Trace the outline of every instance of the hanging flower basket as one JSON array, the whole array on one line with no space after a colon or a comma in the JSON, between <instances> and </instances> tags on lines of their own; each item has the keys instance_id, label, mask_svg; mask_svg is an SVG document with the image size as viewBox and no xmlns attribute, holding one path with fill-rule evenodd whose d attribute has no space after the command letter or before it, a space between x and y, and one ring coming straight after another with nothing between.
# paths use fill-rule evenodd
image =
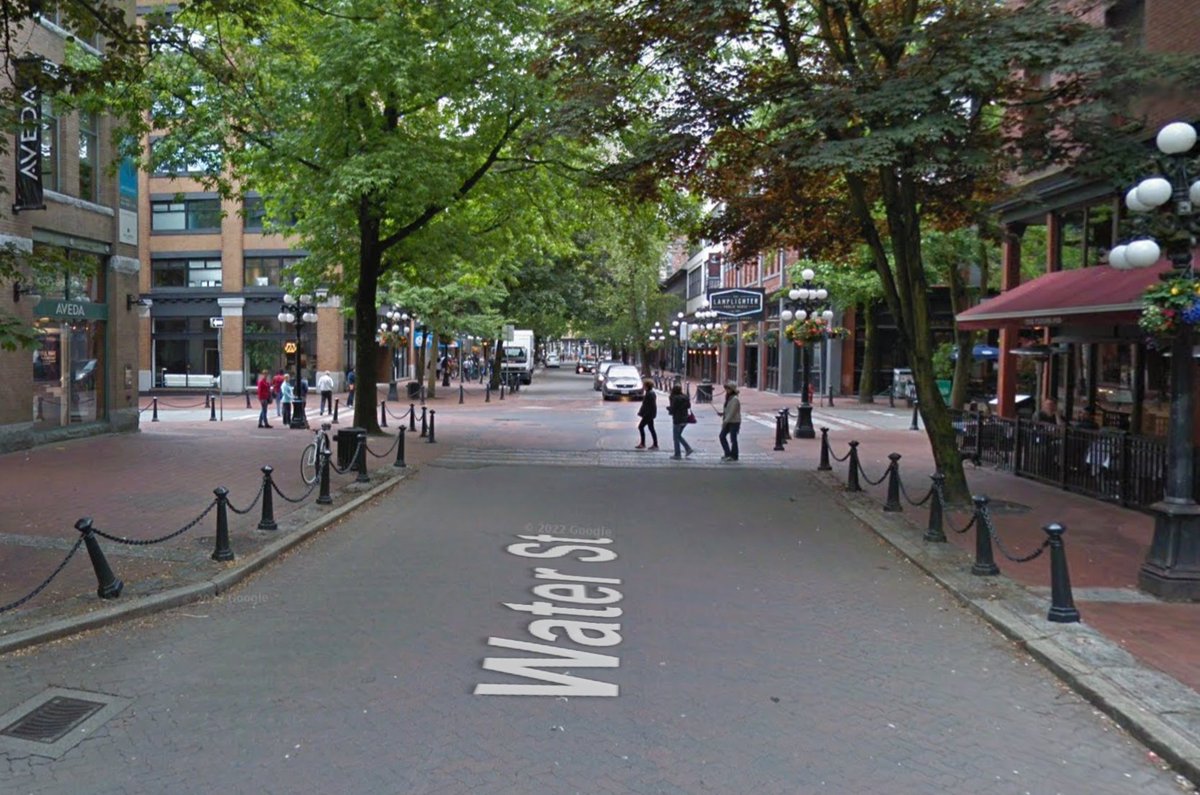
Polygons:
<instances>
[{"instance_id":1,"label":"hanging flower basket","mask_svg":"<svg viewBox=\"0 0 1200 795\"><path fill-rule=\"evenodd\" d=\"M752 344L758 341L758 329L749 329L744 331L743 330L741 337L744 343L748 344Z\"/></svg>"},{"instance_id":2,"label":"hanging flower basket","mask_svg":"<svg viewBox=\"0 0 1200 795\"><path fill-rule=\"evenodd\" d=\"M779 340L779 332L776 330L771 330L766 332L765 337L766 344L771 347L777 347Z\"/></svg>"},{"instance_id":3,"label":"hanging flower basket","mask_svg":"<svg viewBox=\"0 0 1200 795\"><path fill-rule=\"evenodd\" d=\"M784 332L788 339L799 345L803 345L829 338L840 338L847 335L847 330L841 327L834 326L822 317L818 316L808 318L802 321L794 321L785 328Z\"/></svg>"},{"instance_id":4,"label":"hanging flower basket","mask_svg":"<svg viewBox=\"0 0 1200 795\"><path fill-rule=\"evenodd\" d=\"M1153 339L1165 339L1200 323L1200 283L1190 276L1176 277L1150 287L1143 293L1143 307L1138 326Z\"/></svg>"},{"instance_id":5,"label":"hanging flower basket","mask_svg":"<svg viewBox=\"0 0 1200 795\"><path fill-rule=\"evenodd\" d=\"M394 333L390 332L378 332L376 336L377 343L382 346L390 346L399 348L408 346L408 337L403 334Z\"/></svg>"}]
</instances>

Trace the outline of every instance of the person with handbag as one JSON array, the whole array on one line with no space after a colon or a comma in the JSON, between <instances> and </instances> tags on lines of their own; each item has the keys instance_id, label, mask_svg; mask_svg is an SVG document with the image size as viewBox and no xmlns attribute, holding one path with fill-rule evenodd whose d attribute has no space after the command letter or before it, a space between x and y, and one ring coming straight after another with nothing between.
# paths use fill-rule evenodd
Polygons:
<instances>
[{"instance_id":1,"label":"person with handbag","mask_svg":"<svg viewBox=\"0 0 1200 795\"><path fill-rule=\"evenodd\" d=\"M676 383L672 388L670 393L668 411L673 421L674 460L681 460L681 445L687 456L693 455L694 450L683 437L683 432L687 424L696 422L695 418L691 411L691 403L688 397L683 394L682 387Z\"/></svg>"},{"instance_id":2,"label":"person with handbag","mask_svg":"<svg viewBox=\"0 0 1200 795\"><path fill-rule=\"evenodd\" d=\"M722 462L738 462L738 435L740 431L741 417L740 400L738 396L738 388L735 382L729 381L724 384L725 394L724 408L716 413L723 418L719 437L719 441L724 453Z\"/></svg>"}]
</instances>

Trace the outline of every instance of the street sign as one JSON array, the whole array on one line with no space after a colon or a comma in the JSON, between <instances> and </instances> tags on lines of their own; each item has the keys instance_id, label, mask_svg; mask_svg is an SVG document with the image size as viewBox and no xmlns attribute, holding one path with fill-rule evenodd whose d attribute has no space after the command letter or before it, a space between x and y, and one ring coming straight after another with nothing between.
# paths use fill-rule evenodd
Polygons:
<instances>
[{"instance_id":1,"label":"street sign","mask_svg":"<svg viewBox=\"0 0 1200 795\"><path fill-rule=\"evenodd\" d=\"M223 317L210 317L209 322L211 328L218 329L223 327L224 323Z\"/></svg>"},{"instance_id":2,"label":"street sign","mask_svg":"<svg viewBox=\"0 0 1200 795\"><path fill-rule=\"evenodd\" d=\"M510 342L514 340L515 326L506 323L503 327L503 341Z\"/></svg>"},{"instance_id":3,"label":"street sign","mask_svg":"<svg viewBox=\"0 0 1200 795\"><path fill-rule=\"evenodd\" d=\"M285 354L290 355L294 355L297 351L297 343L294 341L285 341L283 348Z\"/></svg>"}]
</instances>

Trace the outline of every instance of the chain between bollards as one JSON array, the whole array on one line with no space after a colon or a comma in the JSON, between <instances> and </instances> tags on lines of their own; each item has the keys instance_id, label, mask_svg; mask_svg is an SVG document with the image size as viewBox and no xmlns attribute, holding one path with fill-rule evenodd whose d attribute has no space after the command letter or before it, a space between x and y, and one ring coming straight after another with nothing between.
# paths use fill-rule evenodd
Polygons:
<instances>
[{"instance_id":1,"label":"chain between bollards","mask_svg":"<svg viewBox=\"0 0 1200 795\"><path fill-rule=\"evenodd\" d=\"M273 467L264 465L261 469L263 476L263 498L260 521L256 529L270 531L277 530L278 526L274 519L273 512L273 488L272 477Z\"/></svg>"},{"instance_id":2,"label":"chain between bollards","mask_svg":"<svg viewBox=\"0 0 1200 795\"><path fill-rule=\"evenodd\" d=\"M989 500L986 495L978 495L972 497L975 509L976 557L970 572L976 576L996 576L1001 572L994 561L991 539L990 522L988 516L987 507Z\"/></svg>"},{"instance_id":3,"label":"chain between bollards","mask_svg":"<svg viewBox=\"0 0 1200 795\"><path fill-rule=\"evenodd\" d=\"M847 485L847 491L852 492L857 492L862 491L859 481L859 472L860 466L858 458L858 441L850 441L849 461L848 467L849 471Z\"/></svg>"},{"instance_id":4,"label":"chain between bollards","mask_svg":"<svg viewBox=\"0 0 1200 795\"><path fill-rule=\"evenodd\" d=\"M886 500L883 510L887 512L902 512L903 508L900 499L900 486L899 463L902 456L896 452L888 455L889 460L887 494Z\"/></svg>"},{"instance_id":5,"label":"chain between bollards","mask_svg":"<svg viewBox=\"0 0 1200 795\"><path fill-rule=\"evenodd\" d=\"M98 584L97 593L100 598L107 599L114 599L119 597L123 587L123 582L114 575L95 537L93 527L93 521L91 517L84 517L76 522L75 529L81 533L89 555Z\"/></svg>"},{"instance_id":6,"label":"chain between bollards","mask_svg":"<svg viewBox=\"0 0 1200 795\"><path fill-rule=\"evenodd\" d=\"M393 466L399 468L406 467L405 456L405 439L406 429L402 424L398 430L397 450L396 457Z\"/></svg>"},{"instance_id":7,"label":"chain between bollards","mask_svg":"<svg viewBox=\"0 0 1200 795\"><path fill-rule=\"evenodd\" d=\"M386 401L380 401L380 415L379 426L383 428L387 427L387 422Z\"/></svg>"},{"instance_id":8,"label":"chain between bollards","mask_svg":"<svg viewBox=\"0 0 1200 795\"><path fill-rule=\"evenodd\" d=\"M945 477L942 473L936 472L931 476L933 493L932 492L927 528L923 538L926 542L937 543L946 543L947 539L943 527L943 492Z\"/></svg>"},{"instance_id":9,"label":"chain between bollards","mask_svg":"<svg viewBox=\"0 0 1200 795\"><path fill-rule=\"evenodd\" d=\"M212 559L219 561L230 561L235 557L230 545L228 525L228 489L224 487L219 487L213 490L217 500L217 514L216 541Z\"/></svg>"},{"instance_id":10,"label":"chain between bollards","mask_svg":"<svg viewBox=\"0 0 1200 795\"><path fill-rule=\"evenodd\" d=\"M430 410L429 426L428 428L427 443L435 443L435 422L436 410Z\"/></svg>"},{"instance_id":11,"label":"chain between bollards","mask_svg":"<svg viewBox=\"0 0 1200 795\"><path fill-rule=\"evenodd\" d=\"M821 439L820 455L818 467L818 471L832 471L830 460L830 451L828 437L829 427L820 427Z\"/></svg>"},{"instance_id":12,"label":"chain between bollards","mask_svg":"<svg viewBox=\"0 0 1200 795\"><path fill-rule=\"evenodd\" d=\"M1075 623L1080 621L1080 613L1074 605L1064 545L1062 538L1066 528L1058 523L1052 523L1042 528L1048 537L1048 544L1050 548L1052 604L1047 617L1049 621L1060 623Z\"/></svg>"}]
</instances>

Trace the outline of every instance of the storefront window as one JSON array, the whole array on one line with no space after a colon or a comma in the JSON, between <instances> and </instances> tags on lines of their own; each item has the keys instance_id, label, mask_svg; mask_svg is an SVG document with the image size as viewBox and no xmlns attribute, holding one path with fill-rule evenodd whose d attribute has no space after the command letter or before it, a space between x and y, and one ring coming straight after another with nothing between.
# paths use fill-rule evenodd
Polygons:
<instances>
[{"instance_id":1,"label":"storefront window","mask_svg":"<svg viewBox=\"0 0 1200 795\"><path fill-rule=\"evenodd\" d=\"M216 330L210 328L207 317L189 317L185 318L155 318L153 346L156 381L162 386L162 374L207 375L218 375L218 350Z\"/></svg>"}]
</instances>

